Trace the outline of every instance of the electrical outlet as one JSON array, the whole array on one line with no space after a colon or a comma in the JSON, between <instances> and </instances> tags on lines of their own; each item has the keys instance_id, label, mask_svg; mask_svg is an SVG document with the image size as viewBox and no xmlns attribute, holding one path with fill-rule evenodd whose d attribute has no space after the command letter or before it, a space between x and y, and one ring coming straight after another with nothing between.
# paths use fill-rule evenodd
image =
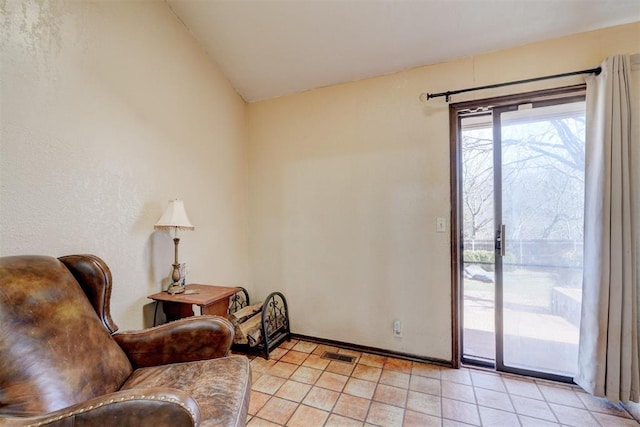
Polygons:
<instances>
[{"instance_id":1,"label":"electrical outlet","mask_svg":"<svg viewBox=\"0 0 640 427\"><path fill-rule=\"evenodd\" d=\"M446 218L444 218L438 217L436 223L436 231L440 233L442 233L446 232L447 228L447 223Z\"/></svg>"},{"instance_id":2,"label":"electrical outlet","mask_svg":"<svg viewBox=\"0 0 640 427\"><path fill-rule=\"evenodd\" d=\"M394 336L401 337L402 335L402 325L400 320L395 320L393 324L393 332Z\"/></svg>"}]
</instances>

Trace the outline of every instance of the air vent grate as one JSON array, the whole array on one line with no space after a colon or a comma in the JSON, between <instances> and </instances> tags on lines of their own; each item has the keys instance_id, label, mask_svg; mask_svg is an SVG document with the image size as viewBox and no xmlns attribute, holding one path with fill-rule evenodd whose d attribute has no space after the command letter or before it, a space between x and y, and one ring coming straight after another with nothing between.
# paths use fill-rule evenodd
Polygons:
<instances>
[{"instance_id":1,"label":"air vent grate","mask_svg":"<svg viewBox=\"0 0 640 427\"><path fill-rule=\"evenodd\" d=\"M355 359L355 357L336 353L332 352L324 352L322 356L320 357L327 359L350 363L353 364Z\"/></svg>"}]
</instances>

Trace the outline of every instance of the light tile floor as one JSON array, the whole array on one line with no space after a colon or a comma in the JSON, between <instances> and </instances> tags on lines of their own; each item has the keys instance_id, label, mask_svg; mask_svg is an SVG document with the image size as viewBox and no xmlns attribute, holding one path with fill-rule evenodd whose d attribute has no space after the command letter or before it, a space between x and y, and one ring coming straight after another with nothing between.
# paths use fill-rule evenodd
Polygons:
<instances>
[{"instance_id":1,"label":"light tile floor","mask_svg":"<svg viewBox=\"0 0 640 427\"><path fill-rule=\"evenodd\" d=\"M594 426L639 426L638 422L622 407L591 396L572 386L476 369L464 368L456 370L444 367L363 353L296 340L282 343L272 354L268 361L261 357L250 356L253 379L248 421L248 427L271 426L300 426L305 427L326 426L386 426L447 427L474 425L479 426L522 427L569 426L583 427ZM326 350L356 357L354 364L329 360L321 357Z\"/></svg>"}]
</instances>

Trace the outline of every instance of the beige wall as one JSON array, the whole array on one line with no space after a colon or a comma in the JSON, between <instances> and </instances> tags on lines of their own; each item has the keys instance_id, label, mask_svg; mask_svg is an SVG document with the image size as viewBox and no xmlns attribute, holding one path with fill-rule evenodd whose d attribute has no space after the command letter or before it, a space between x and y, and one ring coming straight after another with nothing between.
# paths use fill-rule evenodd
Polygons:
<instances>
[{"instance_id":1,"label":"beige wall","mask_svg":"<svg viewBox=\"0 0 640 427\"><path fill-rule=\"evenodd\" d=\"M181 260L187 262L191 281L231 284L247 282L247 137L246 106L164 2L105 2L0 0L2 16L0 72L0 255L93 253L105 259L115 276L111 312L122 329L142 327L146 295L161 290L161 282L169 275L174 246L168 234L152 230L170 198L182 197L196 231L182 233Z\"/></svg>"},{"instance_id":2,"label":"beige wall","mask_svg":"<svg viewBox=\"0 0 640 427\"><path fill-rule=\"evenodd\" d=\"M436 233L436 217L450 218L448 107L442 99L420 104L417 96L424 91L437 92L595 67L609 54L640 52L640 24L638 23L431 66L378 78L331 87L249 105L249 183L250 289L261 297L273 290L282 290L289 299L293 332L446 360L451 360L451 293L449 233ZM580 77L456 96L454 102L578 83L584 80ZM391 333L394 318L403 321L403 337L397 338Z\"/></svg>"},{"instance_id":3,"label":"beige wall","mask_svg":"<svg viewBox=\"0 0 640 427\"><path fill-rule=\"evenodd\" d=\"M420 104L417 96L424 91L434 92L591 67L610 54L640 51L640 23L416 69L388 76L326 88L246 106L163 2L0 1L3 18L0 62L0 255L32 253L58 255L87 252L104 257L114 274L113 316L123 329L142 327L147 294L159 290L169 274L173 246L169 236L152 228L171 197L183 198L196 231L182 233L181 260L188 262L191 282L234 284L247 284L256 299L274 290L282 290L289 299L294 332L447 360L451 358L449 234L436 232L436 217L450 217L447 105L441 99ZM456 101L579 82L576 78L454 97ZM392 337L392 320L403 320L403 338Z\"/></svg>"}]
</instances>

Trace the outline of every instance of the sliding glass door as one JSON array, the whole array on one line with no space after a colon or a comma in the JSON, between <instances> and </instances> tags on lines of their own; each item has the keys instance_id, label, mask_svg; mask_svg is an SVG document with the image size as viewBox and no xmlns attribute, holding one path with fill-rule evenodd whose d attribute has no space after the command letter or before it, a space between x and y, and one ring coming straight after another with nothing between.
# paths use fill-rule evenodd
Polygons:
<instances>
[{"instance_id":1,"label":"sliding glass door","mask_svg":"<svg viewBox=\"0 0 640 427\"><path fill-rule=\"evenodd\" d=\"M460 203L462 214L461 234L463 238L461 286L463 299L462 360L494 366L499 370L568 381L575 374L581 301L584 181L584 101L575 97L558 99L515 103L489 108L460 117L461 185Z\"/></svg>"},{"instance_id":2,"label":"sliding glass door","mask_svg":"<svg viewBox=\"0 0 640 427\"><path fill-rule=\"evenodd\" d=\"M576 373L581 300L584 180L584 102L573 102L546 106L534 107L530 104L523 106L494 109L496 162L499 166L496 181L500 191L496 192L496 235L497 239L496 266L499 276L499 310L501 329L497 365L500 370L543 372L552 375L571 377Z\"/></svg>"}]
</instances>

